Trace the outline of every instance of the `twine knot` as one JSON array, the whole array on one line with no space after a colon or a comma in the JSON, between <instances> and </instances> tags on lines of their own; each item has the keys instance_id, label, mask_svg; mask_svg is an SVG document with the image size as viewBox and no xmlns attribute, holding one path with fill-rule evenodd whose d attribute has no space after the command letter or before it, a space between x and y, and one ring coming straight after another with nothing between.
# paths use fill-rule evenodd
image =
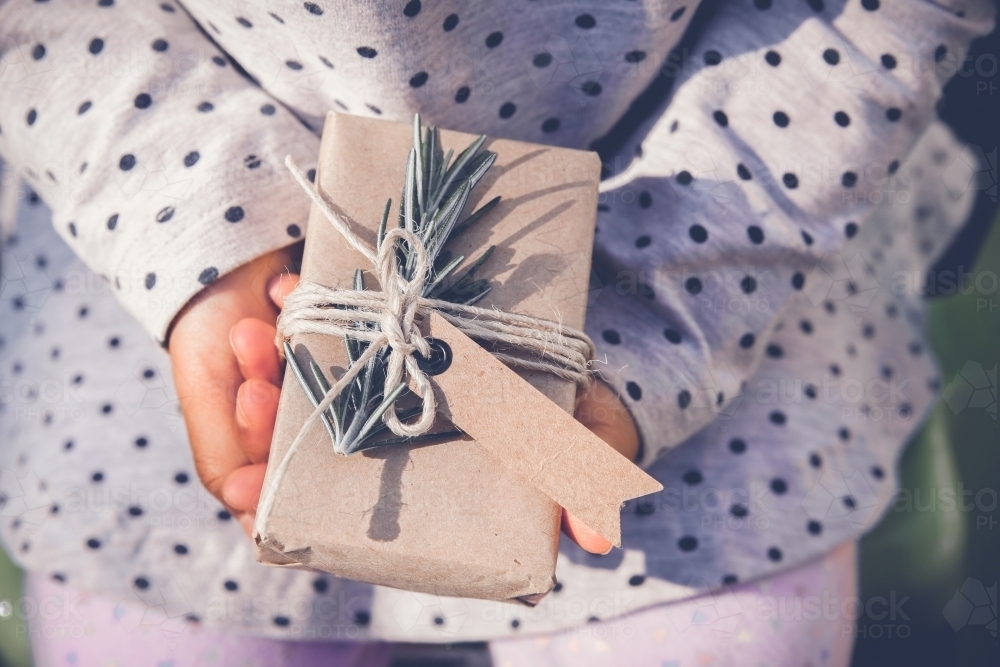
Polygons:
<instances>
[{"instance_id":1,"label":"twine knot","mask_svg":"<svg viewBox=\"0 0 1000 667\"><path fill-rule=\"evenodd\" d=\"M425 282L430 270L425 248L417 236L404 228L397 228L387 232L380 245L376 259L376 271L383 290L383 302L379 321L380 329L390 350L387 366L385 387L394 387L401 381L404 367L413 384L413 390L421 398L423 406L420 419L409 425L400 420L394 407L385 412L385 422L392 432L399 436L421 435L429 430L435 417L436 403L430 384L414 355L418 354L425 358L430 356L430 346L414 322L419 311ZM412 279L406 280L398 271L397 239L405 241L417 257Z\"/></svg>"}]
</instances>

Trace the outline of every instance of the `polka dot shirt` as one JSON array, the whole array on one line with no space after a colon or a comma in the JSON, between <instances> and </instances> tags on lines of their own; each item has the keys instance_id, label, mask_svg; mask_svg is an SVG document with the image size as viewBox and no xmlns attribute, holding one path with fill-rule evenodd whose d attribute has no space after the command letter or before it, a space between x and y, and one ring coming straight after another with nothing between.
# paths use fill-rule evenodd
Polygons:
<instances>
[{"instance_id":1,"label":"polka dot shirt","mask_svg":"<svg viewBox=\"0 0 1000 667\"><path fill-rule=\"evenodd\" d=\"M968 41L991 30L992 7L980 1L902 2L895 0L733 0L704 6L682 0L552 3L524 0L484 8L467 2L385 2L365 9L333 2L50 2L0 5L0 154L10 172L0 202L18 198L17 233L5 242L0 363L16 389L0 413L5 442L0 533L22 565L78 587L124 598L174 599L182 617L273 635L323 638L318 607L294 602L343 595L353 600L348 620L365 637L450 641L552 631L588 620L554 612L566 594L585 601L619 590L631 601L614 615L760 577L803 563L871 527L892 497L896 455L932 402L939 383L920 334L923 310L917 289L891 291L893 275L916 275L939 255L968 212L972 194L949 186L976 169L945 128L933 122L935 101ZM563 544L556 591L514 626L488 602L438 599L255 564L244 534L196 481L162 345L176 312L196 293L230 270L305 235L307 206L280 166L286 153L308 168L315 164L322 118L328 109L400 121L416 112L444 127L585 149L625 118L636 126L604 169L587 330L598 344L601 373L617 388L639 424L643 446L639 463L665 485L663 493L628 504L623 515L624 548L600 559ZM631 102L664 75L672 79L670 93L641 119L629 115ZM273 600L267 613L230 614L228 603Z\"/></svg>"}]
</instances>

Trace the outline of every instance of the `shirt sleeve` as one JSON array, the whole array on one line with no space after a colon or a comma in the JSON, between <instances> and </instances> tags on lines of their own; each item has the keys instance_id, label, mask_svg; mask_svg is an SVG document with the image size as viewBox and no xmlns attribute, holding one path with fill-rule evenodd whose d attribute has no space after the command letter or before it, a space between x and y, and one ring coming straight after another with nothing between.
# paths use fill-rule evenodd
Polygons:
<instances>
[{"instance_id":1,"label":"shirt sleeve","mask_svg":"<svg viewBox=\"0 0 1000 667\"><path fill-rule=\"evenodd\" d=\"M721 3L685 59L676 63L679 76L670 98L623 149L622 161L632 160L625 172L603 183L595 254L597 279L586 327L599 346L598 369L619 391L641 429L644 464L716 419L726 419L743 399L743 383L764 355L778 359L784 351L769 340L778 318L794 293L804 290L817 305L825 299L834 281L827 273L815 270L820 260L836 257L846 240L856 235L875 205L899 196L909 176L898 172L900 163L934 115L944 82L962 68L969 41L992 30L994 9L988 2L964 2L949 6L922 1L860 0L774 4L769 0L735 0Z\"/></svg>"},{"instance_id":2,"label":"shirt sleeve","mask_svg":"<svg viewBox=\"0 0 1000 667\"><path fill-rule=\"evenodd\" d=\"M290 183L282 160L290 153L304 170L313 168L319 141L296 117L257 86L204 35L189 16L173 4L145 0L131 3L128 11L109 11L110 3L0 3L0 156L52 207L54 227L93 271L110 283L122 304L162 344L174 317L193 295L227 272L263 254L294 242L303 235L309 204Z\"/></svg>"}]
</instances>

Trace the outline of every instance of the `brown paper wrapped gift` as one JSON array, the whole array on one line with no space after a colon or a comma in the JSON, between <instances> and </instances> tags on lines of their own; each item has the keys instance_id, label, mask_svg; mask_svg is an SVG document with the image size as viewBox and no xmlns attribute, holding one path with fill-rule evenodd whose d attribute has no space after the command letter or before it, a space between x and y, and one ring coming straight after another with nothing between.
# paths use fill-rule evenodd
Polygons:
<instances>
[{"instance_id":1,"label":"brown paper wrapped gift","mask_svg":"<svg viewBox=\"0 0 1000 667\"><path fill-rule=\"evenodd\" d=\"M356 580L434 594L501 600L537 597L554 587L561 511L558 504L469 436L451 437L428 444L387 446L344 456L334 453L325 429L313 427L289 464L266 518L266 531L256 533L258 561L274 565L304 565ZM500 194L503 200L485 218L453 240L447 249L472 259L491 244L498 247L477 275L489 279L493 289L479 305L558 321L575 328L583 328L596 212L599 163L596 154L493 138L484 147L499 156L487 175L473 190L467 211ZM386 199L400 193L413 131L409 125L330 113L324 128L316 182L357 236L372 247ZM350 290L356 268L371 269L367 260L343 239L314 205L311 215L301 273L303 280ZM265 485L273 483L276 466L314 408L290 372L285 374ZM337 378L348 364L342 340L331 336L296 334L289 343ZM459 380L463 402L478 396L473 418L488 427L502 427L509 416L491 409L491 375L500 378L508 369L503 367ZM571 383L537 371L517 373L567 413L572 413L577 388ZM470 134L442 131L442 147L460 152L475 138ZM546 424L535 424L534 438L544 441Z\"/></svg>"}]
</instances>

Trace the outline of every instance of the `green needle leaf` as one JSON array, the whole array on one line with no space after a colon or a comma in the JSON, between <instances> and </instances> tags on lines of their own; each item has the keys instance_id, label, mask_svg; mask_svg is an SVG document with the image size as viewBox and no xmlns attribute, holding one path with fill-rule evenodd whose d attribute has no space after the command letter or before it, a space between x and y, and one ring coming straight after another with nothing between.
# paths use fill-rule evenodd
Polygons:
<instances>
[{"instance_id":1,"label":"green needle leaf","mask_svg":"<svg viewBox=\"0 0 1000 667\"><path fill-rule=\"evenodd\" d=\"M387 410L390 409L395 401L407 388L405 383L400 383L390 393L386 395L381 403L377 406L345 453L350 453L358 448L366 435L379 421Z\"/></svg>"},{"instance_id":2,"label":"green needle leaf","mask_svg":"<svg viewBox=\"0 0 1000 667\"><path fill-rule=\"evenodd\" d=\"M453 228L457 222L463 208L469 197L470 189L468 182L463 182L442 210L440 217L435 219L428 231L432 232L424 242L428 252L435 256L443 247L449 238Z\"/></svg>"},{"instance_id":3,"label":"green needle leaf","mask_svg":"<svg viewBox=\"0 0 1000 667\"><path fill-rule=\"evenodd\" d=\"M425 140L424 144L425 154L425 170L426 176L424 180L424 185L426 190L423 202L428 204L434 180L435 168L436 149L435 142L435 128L429 126L425 132Z\"/></svg>"},{"instance_id":4,"label":"green needle leaf","mask_svg":"<svg viewBox=\"0 0 1000 667\"><path fill-rule=\"evenodd\" d=\"M345 337L344 341L349 361L349 366L353 365L362 352L358 350L357 339L349 337Z\"/></svg>"},{"instance_id":5,"label":"green needle leaf","mask_svg":"<svg viewBox=\"0 0 1000 667\"><path fill-rule=\"evenodd\" d=\"M481 155L477 156L476 160L470 168L471 174L468 179L470 189L475 186L478 182L485 174L495 161L497 156L494 152L486 152Z\"/></svg>"},{"instance_id":6,"label":"green needle leaf","mask_svg":"<svg viewBox=\"0 0 1000 667\"><path fill-rule=\"evenodd\" d=\"M478 209L471 215L462 222L455 226L451 234L451 238L455 238L481 219L501 201L501 196L496 196Z\"/></svg>"},{"instance_id":7,"label":"green needle leaf","mask_svg":"<svg viewBox=\"0 0 1000 667\"><path fill-rule=\"evenodd\" d=\"M435 180L435 192L434 197L430 200L433 202L437 201L441 192L445 175L454 152L451 148L439 162L439 170Z\"/></svg>"},{"instance_id":8,"label":"green needle leaf","mask_svg":"<svg viewBox=\"0 0 1000 667\"><path fill-rule=\"evenodd\" d=\"M431 208L436 208L439 204L441 197L446 194L452 183L461 171L486 140L486 135L481 135L457 157L455 161L445 174L442 185L435 200L431 202Z\"/></svg>"},{"instance_id":9,"label":"green needle leaf","mask_svg":"<svg viewBox=\"0 0 1000 667\"><path fill-rule=\"evenodd\" d=\"M456 283L456 288L460 285L464 285L471 281L472 278L478 269L486 262L496 249L496 245L492 245L476 260L471 264L469 268Z\"/></svg>"},{"instance_id":10,"label":"green needle leaf","mask_svg":"<svg viewBox=\"0 0 1000 667\"><path fill-rule=\"evenodd\" d=\"M443 159L444 157L440 141L440 134L437 127L430 128L432 136L432 160L429 170L428 204L432 201L436 195L443 173Z\"/></svg>"},{"instance_id":11,"label":"green needle leaf","mask_svg":"<svg viewBox=\"0 0 1000 667\"><path fill-rule=\"evenodd\" d=\"M482 280L474 282L472 291L477 294L464 302L464 305L472 305L484 297L487 293L491 292L491 288L486 280Z\"/></svg>"},{"instance_id":12,"label":"green needle leaf","mask_svg":"<svg viewBox=\"0 0 1000 667\"><path fill-rule=\"evenodd\" d=\"M284 344L285 357L295 377L309 399L314 408L319 405L321 399L316 397L311 386L308 382L289 343L286 340ZM339 441L337 432L335 430L326 413L323 413L322 419L327 429L336 450Z\"/></svg>"},{"instance_id":13,"label":"green needle leaf","mask_svg":"<svg viewBox=\"0 0 1000 667\"><path fill-rule=\"evenodd\" d=\"M443 287L443 280L466 258L463 256L458 256L452 260L439 271L437 271L433 281L425 287L424 293L429 296L434 294L434 293L439 287Z\"/></svg>"},{"instance_id":14,"label":"green needle leaf","mask_svg":"<svg viewBox=\"0 0 1000 667\"><path fill-rule=\"evenodd\" d=\"M413 148L416 162L414 172L415 180L414 185L416 193L417 210L424 210L424 176L426 168L426 158L424 145L421 141L420 120L419 114L415 114L413 124Z\"/></svg>"},{"instance_id":15,"label":"green needle leaf","mask_svg":"<svg viewBox=\"0 0 1000 667\"><path fill-rule=\"evenodd\" d=\"M322 370L314 361L310 360L310 368L317 383L323 393L323 397L330 391L331 386ZM328 409L324 417L328 414L332 417L333 425L337 435L336 441L339 441L342 435L342 430L340 420L340 416L335 409L336 399ZM318 399L314 407L320 403ZM322 397L316 397L321 400Z\"/></svg>"},{"instance_id":16,"label":"green needle leaf","mask_svg":"<svg viewBox=\"0 0 1000 667\"><path fill-rule=\"evenodd\" d=\"M406 179L404 195L405 197L405 215L406 229L411 232L415 232L416 214L416 204L414 195L416 163L416 153L412 148L409 153L406 174Z\"/></svg>"},{"instance_id":17,"label":"green needle leaf","mask_svg":"<svg viewBox=\"0 0 1000 667\"><path fill-rule=\"evenodd\" d=\"M456 429L409 437L398 437L366 443L354 450L355 452L387 446L415 444L435 440L450 438L454 438L465 435L463 431ZM369 433L369 438L379 432L377 429Z\"/></svg>"},{"instance_id":18,"label":"green needle leaf","mask_svg":"<svg viewBox=\"0 0 1000 667\"><path fill-rule=\"evenodd\" d=\"M392 202L392 198L388 198L380 222L377 235L377 246L376 251L380 250L386 234L387 221L389 216Z\"/></svg>"}]
</instances>

